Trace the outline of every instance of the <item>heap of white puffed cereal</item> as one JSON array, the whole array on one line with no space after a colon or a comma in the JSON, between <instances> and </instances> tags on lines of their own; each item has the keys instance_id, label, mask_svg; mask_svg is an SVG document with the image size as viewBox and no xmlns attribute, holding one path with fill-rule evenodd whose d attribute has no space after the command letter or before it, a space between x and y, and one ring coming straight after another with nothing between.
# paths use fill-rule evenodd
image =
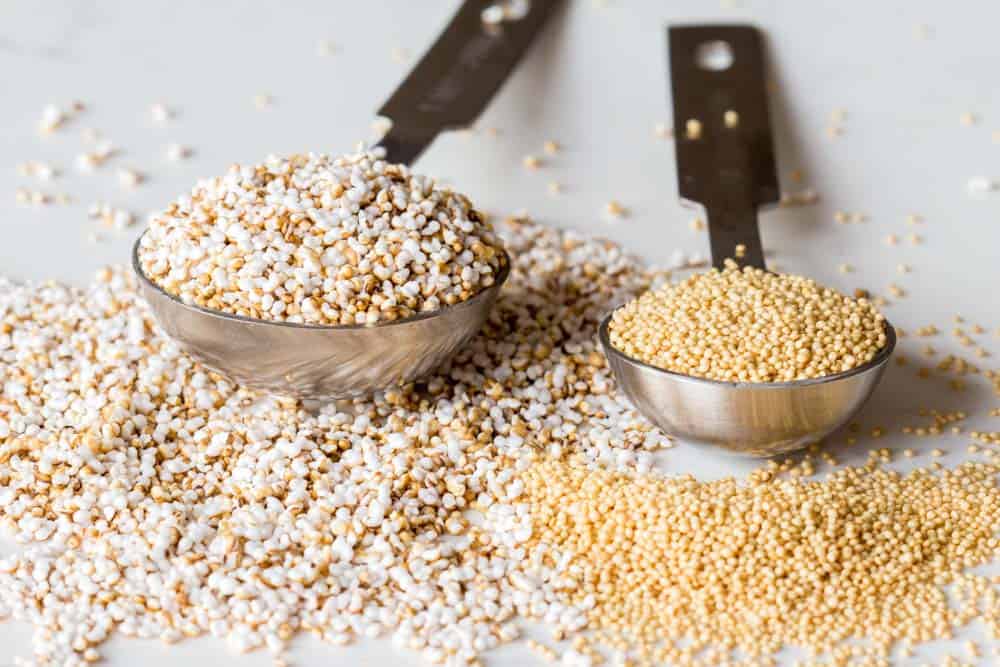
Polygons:
<instances>
[{"instance_id":1,"label":"heap of white puffed cereal","mask_svg":"<svg viewBox=\"0 0 1000 667\"><path fill-rule=\"evenodd\" d=\"M145 274L169 293L189 303L254 318L325 325L372 324L439 309L469 299L495 282L505 262L502 246L490 226L465 196L437 187L434 180L411 173L406 166L386 163L383 148L337 157L313 154L269 158L262 164L231 167L224 176L200 181L188 196L182 196L161 213L153 217L140 245L140 260Z\"/></svg>"},{"instance_id":2,"label":"heap of white puffed cereal","mask_svg":"<svg viewBox=\"0 0 1000 667\"><path fill-rule=\"evenodd\" d=\"M126 271L105 269L85 292L46 283L34 287L0 283L0 523L27 548L0 561L0 614L34 624L35 662L73 666L100 659L101 644L113 634L175 641L204 633L225 639L238 652L267 647L280 662L292 636L305 630L333 643L386 635L430 660L451 665L477 664L477 655L518 635L515 617L537 618L566 633L584 626L589 602L566 603L564 565L519 546L531 536L530 519L516 503L525 486L514 474L533 444L554 456L572 452L615 467L647 470L651 451L670 444L619 397L595 338L596 325L611 306L649 287L655 277L613 246L515 220L501 229L515 258L511 278L483 331L442 373L420 384L311 414L292 401L264 398L237 388L192 361L157 330ZM467 509L480 509L483 524L470 525Z\"/></svg>"}]
</instances>

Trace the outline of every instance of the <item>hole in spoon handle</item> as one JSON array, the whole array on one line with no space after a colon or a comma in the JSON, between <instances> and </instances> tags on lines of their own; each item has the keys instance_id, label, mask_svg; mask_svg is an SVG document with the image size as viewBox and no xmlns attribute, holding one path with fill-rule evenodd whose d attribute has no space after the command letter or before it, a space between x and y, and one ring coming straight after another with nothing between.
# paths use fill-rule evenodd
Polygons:
<instances>
[{"instance_id":1,"label":"hole in spoon handle","mask_svg":"<svg viewBox=\"0 0 1000 667\"><path fill-rule=\"evenodd\" d=\"M756 211L763 205L779 202L780 195L768 109L763 41L760 31L749 25L670 26L667 37L675 132L675 148L679 194L683 199L705 207L710 235L713 265L720 267L728 256L740 263L765 268Z\"/></svg>"}]
</instances>

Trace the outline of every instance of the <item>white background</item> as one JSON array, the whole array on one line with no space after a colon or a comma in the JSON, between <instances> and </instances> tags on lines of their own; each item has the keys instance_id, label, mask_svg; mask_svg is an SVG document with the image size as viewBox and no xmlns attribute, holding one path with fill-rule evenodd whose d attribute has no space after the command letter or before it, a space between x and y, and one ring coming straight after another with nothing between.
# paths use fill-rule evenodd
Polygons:
<instances>
[{"instance_id":1,"label":"white background","mask_svg":"<svg viewBox=\"0 0 1000 667\"><path fill-rule=\"evenodd\" d=\"M649 260L666 262L676 249L707 254L707 236L688 227L694 214L677 203L672 144L653 135L656 122L669 122L663 26L669 22L752 21L767 32L781 175L786 192L811 187L822 196L819 205L766 212L761 231L775 267L807 274L846 291L863 285L882 295L893 281L908 293L885 309L890 320L906 329L936 322L943 332L934 347L971 356L948 335L954 314L990 329L981 345L1000 355L996 293L1000 252L1000 193L971 196L965 186L971 177L1000 177L1000 145L990 135L1000 128L1000 49L996 37L996 15L979 2L735 0L609 1L570 0L470 135L441 136L418 166L465 191L486 210L501 215L524 209L542 222L609 237ZM270 152L345 151L370 136L372 115L458 5L454 0L259 2L8 0L0 4L0 275L27 280L59 279L83 284L100 265L127 261L128 247L142 224L124 232L106 231L86 216L88 205L101 200L144 216L204 176L217 174L234 161L257 161ZM912 368L893 368L861 419L866 431L878 423L895 432L923 407L967 409L971 428L1000 430L1000 420L985 414L1000 401L981 379L960 395L949 391L946 379L915 381ZM205 640L173 647L116 641L110 650L112 664L269 664L264 653L231 659L220 642ZM293 654L302 665L389 664L401 660L386 642L339 650L302 639ZM714 477L745 472L754 464L702 453L681 445L662 458L666 470ZM90 175L74 168L84 127L97 128L120 148L120 155ZM35 129L45 103L67 106L75 98L87 104L87 111L56 134L42 139ZM897 433L878 441L877 446L948 449L947 465L964 459L966 438L907 441ZM31 629L15 624L0 625L0 666L12 654L29 652ZM72 205L22 208L14 202L17 186L72 195ZM62 176L47 184L17 174L16 164L39 159L62 167ZM941 659L946 651L969 660L957 640L919 649L914 664ZM116 168L131 165L149 178L132 191L118 185ZM181 164L166 161L165 146L173 141L190 146L196 154ZM522 646L499 651L493 664L522 664L532 657ZM177 111L166 127L151 122L148 110L158 100ZM864 213L868 222L841 226L832 219L836 210ZM613 198L631 210L627 219L610 221L603 208ZM846 110L840 138L826 136L836 109ZM520 164L527 153L545 158L544 168L530 172ZM919 360L923 343L903 339L900 351ZM565 147L557 156L544 156L541 144L551 138ZM261 93L274 96L271 109L257 110L252 99ZM335 44L334 55L317 55L321 39ZM559 197L547 192L551 180L566 186ZM911 212L926 220L914 228L904 222ZM969 127L959 121L965 111L979 120ZM845 460L865 457L864 441ZM801 185L788 178L793 169L805 174ZM913 231L925 240L914 246L905 237ZM899 262L914 267L908 275L896 274ZM897 247L884 242L891 232L901 238ZM841 263L855 265L851 275L838 272ZM985 368L1000 366L995 356L982 361ZM393 53L402 49L410 55L404 64ZM982 636L975 625L962 638ZM980 665L995 659L987 647Z\"/></svg>"}]
</instances>

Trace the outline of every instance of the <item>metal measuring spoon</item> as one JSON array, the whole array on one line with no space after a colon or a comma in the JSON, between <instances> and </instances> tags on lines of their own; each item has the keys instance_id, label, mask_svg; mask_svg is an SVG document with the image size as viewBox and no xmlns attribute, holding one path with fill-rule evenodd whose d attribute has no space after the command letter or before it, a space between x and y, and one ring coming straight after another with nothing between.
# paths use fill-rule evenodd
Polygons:
<instances>
[{"instance_id":1,"label":"metal measuring spoon","mask_svg":"<svg viewBox=\"0 0 1000 667\"><path fill-rule=\"evenodd\" d=\"M482 327L510 271L510 259L506 255L495 283L468 300L430 313L373 325L323 326L259 320L186 304L163 290L143 274L138 256L141 235L133 247L132 261L142 294L162 329L198 361L245 386L282 395L322 400L363 396L394 385L410 382L426 375L446 361ZM519 3L521 10L496 22L485 14L482 0L466 0L431 48L378 113L394 121L391 129L379 144L387 150L387 161L409 164L443 131L467 126L477 118L506 79L559 2L553 0Z\"/></svg>"},{"instance_id":2,"label":"metal measuring spoon","mask_svg":"<svg viewBox=\"0 0 1000 667\"><path fill-rule=\"evenodd\" d=\"M668 37L673 99L678 186L682 198L706 207L713 263L719 269L739 244L746 250L738 262L766 270L758 227L757 208L778 202L780 195L768 112L762 38L760 32L751 26L694 26L669 28ZM772 383L726 382L690 376L657 368L625 355L611 344L609 337L610 314L600 324L599 337L619 386L636 408L665 432L697 444L714 445L730 452L754 456L769 456L794 450L819 440L846 424L870 397L882 375L896 342L895 330L886 322L886 345L870 363L845 372L814 379ZM714 51L724 56L716 68L705 55Z\"/></svg>"}]
</instances>

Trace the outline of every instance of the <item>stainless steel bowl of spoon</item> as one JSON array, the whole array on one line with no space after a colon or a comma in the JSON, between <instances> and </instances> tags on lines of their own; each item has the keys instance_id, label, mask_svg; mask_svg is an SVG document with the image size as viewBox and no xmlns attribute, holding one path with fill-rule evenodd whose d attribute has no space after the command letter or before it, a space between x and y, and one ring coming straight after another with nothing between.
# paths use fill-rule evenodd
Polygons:
<instances>
[{"instance_id":1,"label":"stainless steel bowl of spoon","mask_svg":"<svg viewBox=\"0 0 1000 667\"><path fill-rule=\"evenodd\" d=\"M161 328L199 362L248 387L298 398L324 400L365 396L394 385L410 382L430 373L448 359L482 327L510 271L510 258L505 254L503 267L493 284L466 301L436 311L376 325L323 326L256 320L186 304L162 290L145 275L138 261L139 240L134 246L132 261L143 294ZM484 24L481 1L465 0L432 46L417 63L377 114L392 120L392 128L379 142L389 162L411 164L442 131L471 125L495 95L559 5L558 1L530 3L526 12L505 19L501 27Z\"/></svg>"},{"instance_id":2,"label":"stainless steel bowl of spoon","mask_svg":"<svg viewBox=\"0 0 1000 667\"><path fill-rule=\"evenodd\" d=\"M822 439L848 423L872 394L885 369L896 342L895 330L886 323L887 343L870 362L849 371L813 379L772 383L726 382L691 376L661 369L627 356L611 344L609 337L610 314L600 325L599 336L607 358L620 388L639 411L663 431L691 443L714 446L733 453L758 457L772 456L795 450Z\"/></svg>"},{"instance_id":3,"label":"stainless steel bowl of spoon","mask_svg":"<svg viewBox=\"0 0 1000 667\"><path fill-rule=\"evenodd\" d=\"M206 366L245 386L281 395L318 400L342 399L368 395L388 387L413 381L428 374L447 360L482 327L510 271L509 257L505 253L503 266L494 283L466 301L431 312L373 325L323 326L253 319L187 304L166 292L144 274L138 256L140 238L133 247L132 262L142 294L160 327L194 358Z\"/></svg>"}]
</instances>

